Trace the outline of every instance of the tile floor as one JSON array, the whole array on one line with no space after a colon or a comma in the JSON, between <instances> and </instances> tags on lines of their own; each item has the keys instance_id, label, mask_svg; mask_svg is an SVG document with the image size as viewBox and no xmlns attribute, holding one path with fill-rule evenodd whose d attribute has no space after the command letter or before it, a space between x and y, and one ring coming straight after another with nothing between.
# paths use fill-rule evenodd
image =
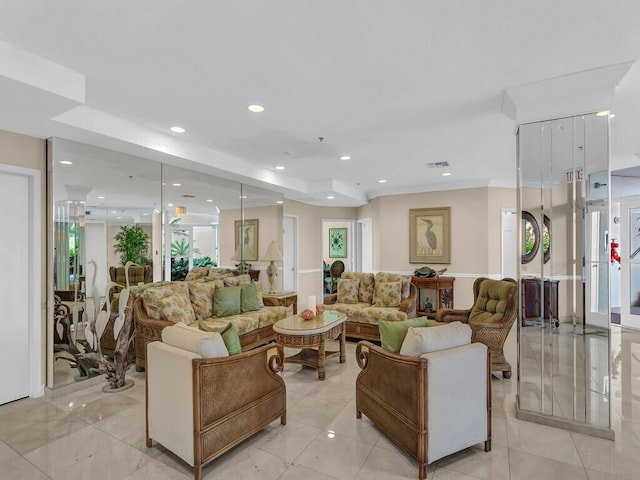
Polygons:
<instances>
[{"instance_id":1,"label":"tile floor","mask_svg":"<svg viewBox=\"0 0 640 480\"><path fill-rule=\"evenodd\" d=\"M119 394L102 394L103 379L94 379L48 393L44 398L24 400L0 407L0 480L36 479L192 479L192 471L185 463L157 444L149 450L144 444L144 376L134 372L135 387ZM366 417L355 420L354 379L358 371L354 356L355 344L349 343L347 364L339 364L335 358L329 361L326 382L317 381L316 371L287 365L284 374L287 386L288 423L283 427L277 422L204 468L204 479L313 480L416 479L417 466L375 429ZM515 379L493 378L493 450L489 453L484 453L480 445L441 460L428 467L428 479L441 480L508 479L616 480L640 478L640 332L624 331L614 326L612 352L622 349L617 374L612 377L612 418L617 440L613 442L521 421L515 418ZM515 367L515 328L507 343L507 356Z\"/></svg>"}]
</instances>

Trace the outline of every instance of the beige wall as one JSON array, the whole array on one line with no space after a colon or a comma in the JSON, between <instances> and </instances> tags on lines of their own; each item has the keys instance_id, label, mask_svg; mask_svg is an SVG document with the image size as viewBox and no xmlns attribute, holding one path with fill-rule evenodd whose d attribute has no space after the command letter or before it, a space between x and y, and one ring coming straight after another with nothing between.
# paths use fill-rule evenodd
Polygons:
<instances>
[{"instance_id":1,"label":"beige wall","mask_svg":"<svg viewBox=\"0 0 640 480\"><path fill-rule=\"evenodd\" d=\"M422 265L410 263L408 254L409 236L409 208L451 207L451 265L429 265L434 268L449 268L447 273L457 277L455 285L455 306L461 308L471 307L473 299L471 288L475 277L482 275L501 275L501 208L516 208L516 189L496 188L477 188L379 197L373 199L366 205L359 208L332 208L316 207L292 201L285 201L284 214L298 216L299 242L299 303L305 303L308 295L313 294L320 298L322 291L322 273L320 269L323 256L323 242L322 219L357 219L371 218L373 233L373 259L374 271L388 271L410 273Z\"/></svg>"},{"instance_id":2,"label":"beige wall","mask_svg":"<svg viewBox=\"0 0 640 480\"><path fill-rule=\"evenodd\" d=\"M482 275L501 275L501 208L516 208L516 189L496 188L474 188L435 192L431 192L378 197L359 209L358 218L372 218L373 232L374 270L410 273L424 264L413 264L409 262L409 209L426 208L451 207L451 264L429 264L433 269L448 268L446 275L456 276L454 291L454 305L458 308L469 308L473 302L472 285L475 278Z\"/></svg>"},{"instance_id":3,"label":"beige wall","mask_svg":"<svg viewBox=\"0 0 640 480\"><path fill-rule=\"evenodd\" d=\"M244 208L244 220L258 219L258 261L249 261L251 268L261 270L260 277L260 283L263 291L268 291L269 285L266 270L269 263L260 260L266 252L270 242L275 240L282 251L282 213L283 207L279 205L271 205L273 206ZM219 217L219 232L220 266L231 268L235 268L236 262L231 259L235 252L235 221L241 219L241 213L239 209L221 211ZM282 277L278 275L276 285L278 289L282 289Z\"/></svg>"},{"instance_id":4,"label":"beige wall","mask_svg":"<svg viewBox=\"0 0 640 480\"><path fill-rule=\"evenodd\" d=\"M323 242L322 219L330 219L334 220L343 219L357 219L357 208L342 207L317 207L285 199L284 214L298 217L298 288L299 310L306 307L308 296L315 295L320 303L323 291L323 274L322 270L323 250Z\"/></svg>"},{"instance_id":5,"label":"beige wall","mask_svg":"<svg viewBox=\"0 0 640 480\"><path fill-rule=\"evenodd\" d=\"M0 130L0 164L10 165L38 170L41 174L41 214L42 218L41 233L41 242L42 248L39 260L41 264L42 278L41 284L42 300L42 310L41 314L42 334L41 344L42 352L46 352L47 327L46 322L46 297L47 287L46 250L47 214L46 201L46 140L35 138ZM42 382L45 384L47 355L42 355ZM18 232L13 232L17 238L26 237Z\"/></svg>"}]
</instances>

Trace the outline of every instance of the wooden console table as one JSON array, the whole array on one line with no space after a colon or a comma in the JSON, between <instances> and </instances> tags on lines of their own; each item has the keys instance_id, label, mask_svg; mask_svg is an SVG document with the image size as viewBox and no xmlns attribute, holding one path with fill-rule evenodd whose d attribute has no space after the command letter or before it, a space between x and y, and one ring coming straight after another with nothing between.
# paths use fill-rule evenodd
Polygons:
<instances>
[{"instance_id":1,"label":"wooden console table","mask_svg":"<svg viewBox=\"0 0 640 480\"><path fill-rule=\"evenodd\" d=\"M263 298L272 300L273 301L268 303L271 305L275 304L281 306L287 307L292 306L293 315L297 315L297 292L275 292L273 293L263 293Z\"/></svg>"},{"instance_id":2,"label":"wooden console table","mask_svg":"<svg viewBox=\"0 0 640 480\"><path fill-rule=\"evenodd\" d=\"M437 310L441 308L453 308L454 302L454 285L455 277L433 277L429 278L412 276L411 282L416 286L417 292L417 316L426 316L433 319ZM434 290L435 294L432 301L433 305L432 311L426 311L424 303L422 299L422 290ZM425 298L432 298L425 295Z\"/></svg>"}]
</instances>

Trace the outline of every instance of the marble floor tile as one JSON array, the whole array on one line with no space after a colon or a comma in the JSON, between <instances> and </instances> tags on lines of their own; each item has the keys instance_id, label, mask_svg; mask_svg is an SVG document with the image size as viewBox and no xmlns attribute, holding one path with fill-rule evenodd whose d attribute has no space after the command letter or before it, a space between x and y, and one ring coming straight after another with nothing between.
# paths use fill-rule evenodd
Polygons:
<instances>
[{"instance_id":1,"label":"marble floor tile","mask_svg":"<svg viewBox=\"0 0 640 480\"><path fill-rule=\"evenodd\" d=\"M0 467L0 479L5 480L48 480L52 477L49 477L39 470L25 459L24 457L19 456L1 464Z\"/></svg>"},{"instance_id":2,"label":"marble floor tile","mask_svg":"<svg viewBox=\"0 0 640 480\"><path fill-rule=\"evenodd\" d=\"M20 456L16 451L12 449L7 445L4 442L0 441L0 465L5 462Z\"/></svg>"},{"instance_id":3,"label":"marble floor tile","mask_svg":"<svg viewBox=\"0 0 640 480\"><path fill-rule=\"evenodd\" d=\"M320 436L309 445L298 458L295 462L296 465L301 465L326 474L340 480L354 480L368 458L374 447L352 439L335 437Z\"/></svg>"},{"instance_id":4,"label":"marble floor tile","mask_svg":"<svg viewBox=\"0 0 640 480\"><path fill-rule=\"evenodd\" d=\"M0 406L0 480L79 479L176 480L193 478L193 468L155 441L152 449L145 446L144 374L131 370L128 375L136 382L133 388L116 394L103 394L104 378L94 378L52 391L39 399L26 399ZM347 363L341 364L335 359L327 363L327 379L319 382L316 370L286 363L282 374L287 388L288 423L284 427L277 421L205 467L203 473L205 479L313 480L416 479L418 472L417 464L377 429L367 417L356 419L354 382L359 372L355 359L355 343L347 342ZM492 452L483 452L481 444L435 462L428 467L427 480L629 480L640 479L640 381L634 376L640 365L633 355L622 355L617 375L611 382L611 426L617 436L613 442L518 420L515 415L516 375L510 380L494 375L491 382L493 404L492 427ZM553 397L545 398L547 402L555 401L554 408L569 408L570 390L559 387ZM510 335L505 346L507 358L515 368L515 338ZM529 377L523 376L523 398L539 401L534 388L527 389ZM535 342L522 348L534 351L540 344ZM640 335L635 334L634 346L640 343Z\"/></svg>"},{"instance_id":5,"label":"marble floor tile","mask_svg":"<svg viewBox=\"0 0 640 480\"><path fill-rule=\"evenodd\" d=\"M509 465L511 473L511 480L589 480L584 467L570 464L548 458L514 450L510 450L509 459Z\"/></svg>"}]
</instances>

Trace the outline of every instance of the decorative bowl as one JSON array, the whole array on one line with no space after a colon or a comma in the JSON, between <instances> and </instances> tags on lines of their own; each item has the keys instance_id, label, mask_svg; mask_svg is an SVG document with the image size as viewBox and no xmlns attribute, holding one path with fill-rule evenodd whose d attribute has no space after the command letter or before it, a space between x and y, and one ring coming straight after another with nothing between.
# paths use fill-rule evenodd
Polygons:
<instances>
[{"instance_id":1,"label":"decorative bowl","mask_svg":"<svg viewBox=\"0 0 640 480\"><path fill-rule=\"evenodd\" d=\"M299 314L303 319L308 320L312 319L315 317L315 313L312 310L308 309L304 309L306 310L302 310Z\"/></svg>"}]
</instances>

